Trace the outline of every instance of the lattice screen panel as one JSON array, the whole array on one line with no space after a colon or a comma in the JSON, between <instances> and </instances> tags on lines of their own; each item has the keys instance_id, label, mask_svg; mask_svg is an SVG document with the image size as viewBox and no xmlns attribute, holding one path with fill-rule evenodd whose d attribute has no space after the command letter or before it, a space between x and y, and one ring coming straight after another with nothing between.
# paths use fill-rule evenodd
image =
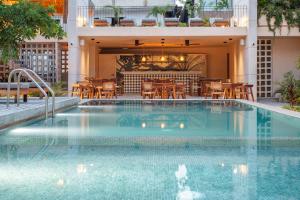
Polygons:
<instances>
[{"instance_id":1,"label":"lattice screen panel","mask_svg":"<svg viewBox=\"0 0 300 200\"><path fill-rule=\"evenodd\" d=\"M42 78L48 82L52 82L52 83L56 82L56 75L55 54L55 44L53 43L24 43L21 49L21 57L20 55L21 66L27 68L31 69L37 73Z\"/></svg>"},{"instance_id":2,"label":"lattice screen panel","mask_svg":"<svg viewBox=\"0 0 300 200\"><path fill-rule=\"evenodd\" d=\"M67 83L68 79L68 50L62 49L61 52L61 79L62 81L66 81Z\"/></svg>"},{"instance_id":3,"label":"lattice screen panel","mask_svg":"<svg viewBox=\"0 0 300 200\"><path fill-rule=\"evenodd\" d=\"M259 39L258 41L257 54L257 92L258 98L268 98L272 97L272 40L268 39Z\"/></svg>"}]
</instances>

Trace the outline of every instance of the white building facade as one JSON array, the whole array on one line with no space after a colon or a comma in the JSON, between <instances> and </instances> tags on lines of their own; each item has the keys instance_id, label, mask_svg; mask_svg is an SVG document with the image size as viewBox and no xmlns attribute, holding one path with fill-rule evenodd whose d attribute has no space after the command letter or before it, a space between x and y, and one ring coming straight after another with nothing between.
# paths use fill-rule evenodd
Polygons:
<instances>
[{"instance_id":1,"label":"white building facade","mask_svg":"<svg viewBox=\"0 0 300 200\"><path fill-rule=\"evenodd\" d=\"M295 67L300 54L300 33L298 28L292 28L289 32L287 27L283 26L281 32L274 35L268 28L265 20L262 17L257 25L257 0L234 0L229 2L229 7L217 10L212 8L215 1L208 0L206 5L202 12L208 14L204 18L210 22L211 26L189 26L189 22L183 25L167 27L163 24L165 19L160 14L156 17L148 14L154 6L170 6L169 14L174 14L176 0L132 0L128 1L120 0L68 0L68 15L67 24L64 25L68 36L62 41L51 41L40 38L29 42L23 50L24 54L21 59L30 66L36 63L32 68L36 70L42 70L43 63L38 64L39 60L29 62L25 52L34 50L34 44L49 44L44 48L53 55L52 70L56 69L56 75L54 81L68 81L69 90L75 82L84 81L86 77L103 78L103 79L116 78L117 72L118 58L122 55L166 54L171 55L196 54L207 54L207 66L205 78L212 79L229 79L233 82L241 82L253 84L255 96L259 98L272 98L277 90L277 82L281 80L284 73L292 70L299 76L299 72ZM134 21L134 26L128 26L112 25L116 7L123 9L119 14L120 20L128 19ZM150 27L142 26L143 19L154 19L162 22ZM228 24L224 26L217 26L211 25L221 18L226 18ZM95 20L107 20L108 26L96 26ZM194 18L204 17L197 13ZM35 51L40 52L42 57L43 52L39 48ZM43 72L46 78L48 72ZM190 41L187 46L186 40ZM113 6L108 9L108 5Z\"/></svg>"}]
</instances>

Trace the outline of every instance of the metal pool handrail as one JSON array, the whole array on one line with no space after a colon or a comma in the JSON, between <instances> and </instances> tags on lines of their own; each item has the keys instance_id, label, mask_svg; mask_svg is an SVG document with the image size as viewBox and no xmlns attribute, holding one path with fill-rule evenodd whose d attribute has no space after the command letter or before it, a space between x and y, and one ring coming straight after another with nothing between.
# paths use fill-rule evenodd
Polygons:
<instances>
[{"instance_id":1,"label":"metal pool handrail","mask_svg":"<svg viewBox=\"0 0 300 200\"><path fill-rule=\"evenodd\" d=\"M8 78L7 95L7 107L9 107L10 97L10 91L11 79L14 74L19 72L18 76L17 91L17 106L19 106L20 85L20 80L21 76L23 73L29 78L30 78L37 87L42 93L45 97L45 117L47 120L48 116L48 96L46 92L40 85L33 77L33 76L38 79L50 92L52 96L52 117L54 117L55 111L55 94L53 90L38 76L35 72L29 69L22 69L18 68L11 71ZM34 76L30 75L31 72L33 75Z\"/></svg>"}]
</instances>

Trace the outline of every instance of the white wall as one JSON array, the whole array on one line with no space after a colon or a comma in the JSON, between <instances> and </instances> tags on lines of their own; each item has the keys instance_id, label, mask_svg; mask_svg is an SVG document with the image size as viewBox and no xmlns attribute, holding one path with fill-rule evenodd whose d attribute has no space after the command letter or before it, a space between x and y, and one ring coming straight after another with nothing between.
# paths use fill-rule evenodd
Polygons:
<instances>
[{"instance_id":1,"label":"white wall","mask_svg":"<svg viewBox=\"0 0 300 200\"><path fill-rule=\"evenodd\" d=\"M188 48L172 49L168 50L168 53L172 54L173 53L183 53L197 54L197 53L201 54L203 53L208 55L208 63L207 74L208 78L215 78L226 79L227 77L227 53L230 53L229 49L231 49L228 47L208 47L204 48L194 48L186 49ZM98 71L96 69L96 77L109 76L111 76L111 74L115 73L116 63L116 56L119 54L99 54L99 66L97 67ZM157 53L158 53L162 52L159 49ZM153 54L156 51L152 51Z\"/></svg>"},{"instance_id":2,"label":"white wall","mask_svg":"<svg viewBox=\"0 0 300 200\"><path fill-rule=\"evenodd\" d=\"M97 78L106 79L115 78L116 68L117 65L116 60L116 55L106 54L99 54L98 56L99 64L100 65L96 66L96 72L95 77Z\"/></svg>"},{"instance_id":3,"label":"white wall","mask_svg":"<svg viewBox=\"0 0 300 200\"><path fill-rule=\"evenodd\" d=\"M273 92L275 92L278 87L277 83L281 81L283 77L284 73L288 72L289 71L293 71L297 79L300 79L300 70L296 69L297 60L299 59L300 55L300 37L294 38L279 38L273 39L273 54L272 56L273 60L272 64L273 86Z\"/></svg>"}]
</instances>

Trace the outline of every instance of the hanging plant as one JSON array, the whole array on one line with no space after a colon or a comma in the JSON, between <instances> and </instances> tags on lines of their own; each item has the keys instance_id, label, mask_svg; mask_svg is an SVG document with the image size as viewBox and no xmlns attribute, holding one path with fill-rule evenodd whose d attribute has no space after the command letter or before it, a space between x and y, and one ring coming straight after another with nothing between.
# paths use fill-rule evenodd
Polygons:
<instances>
[{"instance_id":1,"label":"hanging plant","mask_svg":"<svg viewBox=\"0 0 300 200\"><path fill-rule=\"evenodd\" d=\"M300 29L300 1L298 0L258 0L258 20L263 16L267 17L266 18L269 30L273 32L275 36L276 30L281 30L282 25L284 21L287 23L288 31L292 27L299 27Z\"/></svg>"}]
</instances>

